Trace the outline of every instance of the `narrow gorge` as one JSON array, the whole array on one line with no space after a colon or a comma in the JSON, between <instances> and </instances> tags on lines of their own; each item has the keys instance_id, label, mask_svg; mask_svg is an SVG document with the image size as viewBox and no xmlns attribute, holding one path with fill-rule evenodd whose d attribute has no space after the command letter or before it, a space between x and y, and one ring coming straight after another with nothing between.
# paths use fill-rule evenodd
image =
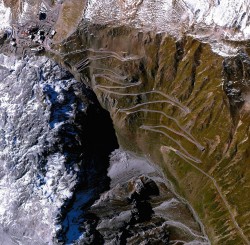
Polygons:
<instances>
[{"instance_id":1,"label":"narrow gorge","mask_svg":"<svg viewBox=\"0 0 250 245\"><path fill-rule=\"evenodd\" d=\"M177 1L157 0L83 1L73 0L57 1L0 1L0 15L3 20L0 54L0 85L1 137L0 194L2 201L0 208L0 234L4 244L209 244L250 244L250 184L250 140L250 84L249 15L248 4L243 1L224 0L218 1Z\"/></svg>"}]
</instances>

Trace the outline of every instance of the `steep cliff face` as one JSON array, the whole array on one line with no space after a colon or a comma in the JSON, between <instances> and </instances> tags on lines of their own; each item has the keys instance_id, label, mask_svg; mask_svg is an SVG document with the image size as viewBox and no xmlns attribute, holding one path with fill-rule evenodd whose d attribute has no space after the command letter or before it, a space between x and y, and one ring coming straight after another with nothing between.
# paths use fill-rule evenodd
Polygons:
<instances>
[{"instance_id":1,"label":"steep cliff face","mask_svg":"<svg viewBox=\"0 0 250 245\"><path fill-rule=\"evenodd\" d=\"M93 25L84 23L82 29L86 32L77 32L62 45L56 54L63 56L69 69L83 80L89 79L88 85L93 88L104 108L110 111L120 143L124 148L147 156L161 167L165 174L174 183L177 190L190 201L204 223L210 238L214 244L249 244L248 222L249 218L249 184L249 142L248 137L249 131L248 92L248 56L243 53L231 58L224 58L214 53L209 45L189 37L184 37L178 40L164 33L146 32L139 31L125 27L111 27L103 25Z\"/></svg>"},{"instance_id":2,"label":"steep cliff face","mask_svg":"<svg viewBox=\"0 0 250 245\"><path fill-rule=\"evenodd\" d=\"M146 159L137 157L122 151L115 151L111 157L111 164L108 174L109 154L118 146L109 113L101 108L92 92L85 87L83 83L77 82L70 73L45 56L27 56L20 58L0 54L1 95L0 106L1 115L0 168L1 201L0 208L0 235L4 244L9 245L18 243L25 244L71 244L75 242L79 244L125 244L137 244L141 242L154 242L158 244L165 244L178 242L208 244L208 239L201 224L190 206L179 196L172 192L171 186ZM108 189L110 185L110 190L99 197L99 194ZM97 200L87 213L86 211L94 201Z\"/></svg>"},{"instance_id":3,"label":"steep cliff face","mask_svg":"<svg viewBox=\"0 0 250 245\"><path fill-rule=\"evenodd\" d=\"M107 112L101 109L94 96L83 84L76 81L71 74L61 68L54 62L44 56L36 57L26 57L19 59L1 54L0 59L1 64L0 69L1 85L0 98L1 125L0 156L0 195L1 199L0 208L0 232L1 242L7 245L18 244L57 244L57 240L70 241L80 236L78 229L82 222L83 208L89 201L93 201L98 195L108 187L108 178L106 174L109 154L118 147L111 120ZM91 178L99 180L98 186Z\"/></svg>"},{"instance_id":4,"label":"steep cliff face","mask_svg":"<svg viewBox=\"0 0 250 245\"><path fill-rule=\"evenodd\" d=\"M77 121L84 116L88 103L87 97L85 103L73 93L78 90L81 94L80 86L68 73L46 57L35 57L18 60L14 57L8 57L1 54L1 101L0 105L1 111L1 164L0 168L1 176L1 209L1 226L3 230L2 237L13 241L5 244L32 244L36 242L41 245L51 243L56 231L57 216L65 202L71 199L78 182L82 160L74 151L80 148L82 143L80 137L83 125L79 125ZM79 136L79 140L75 139L74 134ZM62 133L65 137L63 140L60 136Z\"/></svg>"},{"instance_id":5,"label":"steep cliff face","mask_svg":"<svg viewBox=\"0 0 250 245\"><path fill-rule=\"evenodd\" d=\"M111 179L110 190L102 194L98 200L92 205L89 212L95 215L96 225L93 225L93 218L88 221L86 227L87 233L94 234L94 227L102 236L103 240L100 244L151 244L157 244L161 245L168 244L209 244L209 241L203 230L203 225L197 221L196 215L185 201L177 195L172 192L170 183L164 177L152 164L143 157L139 157L120 149L113 152L110 158L110 166L108 171L108 175ZM86 236L81 240L85 242L92 239L90 235Z\"/></svg>"},{"instance_id":6,"label":"steep cliff face","mask_svg":"<svg viewBox=\"0 0 250 245\"><path fill-rule=\"evenodd\" d=\"M158 165L180 194L188 200L198 214L213 244L249 244L250 235L249 222L250 217L249 194L250 172L248 166L250 162L249 145L249 110L250 106L249 75L248 18L248 5L243 1L197 1L195 6L191 1L173 1L168 4L164 1L63 1L63 5L46 5L49 11L54 11L52 24L57 33L52 41L43 43L46 54L63 64L76 78L94 90L102 106L110 112L120 144L123 148L145 156ZM227 13L224 9L228 2L230 9Z\"/></svg>"}]
</instances>

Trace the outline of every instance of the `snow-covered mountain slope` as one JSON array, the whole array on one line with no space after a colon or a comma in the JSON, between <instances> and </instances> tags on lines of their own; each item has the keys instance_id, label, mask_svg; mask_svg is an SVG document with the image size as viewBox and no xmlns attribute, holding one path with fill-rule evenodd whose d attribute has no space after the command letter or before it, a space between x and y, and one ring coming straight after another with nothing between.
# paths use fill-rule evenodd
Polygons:
<instances>
[{"instance_id":1,"label":"snow-covered mountain slope","mask_svg":"<svg viewBox=\"0 0 250 245\"><path fill-rule=\"evenodd\" d=\"M7 7L5 7L4 2L1 0L0 3L0 20L1 18L0 32L6 28L10 27L11 13L11 8Z\"/></svg>"},{"instance_id":2,"label":"snow-covered mountain slope","mask_svg":"<svg viewBox=\"0 0 250 245\"><path fill-rule=\"evenodd\" d=\"M108 23L117 20L124 24L136 24L141 27L146 26L152 27L162 31L168 31L164 29L169 27L174 23L191 25L197 23L208 25L208 28L215 25L228 28L237 28L243 39L248 39L250 34L249 15L249 0L211 0L213 1L205 0L174 0L176 1L162 0L153 1L147 0L131 0L109 1L105 1L89 0L85 16L93 21L103 20Z\"/></svg>"},{"instance_id":3,"label":"snow-covered mountain slope","mask_svg":"<svg viewBox=\"0 0 250 245\"><path fill-rule=\"evenodd\" d=\"M0 59L0 135L0 200L0 220L1 232L0 236L13 241L13 244L52 244L52 239L56 231L56 218L65 202L72 198L73 192L76 186L82 162L81 155L81 140L80 136L83 125L78 122L85 113L88 102L83 103L82 86L55 63L44 57L35 57L18 60L14 57L7 57L1 54Z\"/></svg>"},{"instance_id":4,"label":"snow-covered mountain slope","mask_svg":"<svg viewBox=\"0 0 250 245\"><path fill-rule=\"evenodd\" d=\"M247 41L250 37L250 24L249 20L250 16L250 0L194 0L177 0L173 1L167 0L159 0L155 1L147 0L125 0L115 1L117 0L105 1L89 0L84 17L94 23L113 25L128 25L140 29L161 32L166 32L179 38L185 34L194 36L212 45L214 51L224 56L235 55L239 49L233 45L228 43L228 41Z\"/></svg>"}]
</instances>

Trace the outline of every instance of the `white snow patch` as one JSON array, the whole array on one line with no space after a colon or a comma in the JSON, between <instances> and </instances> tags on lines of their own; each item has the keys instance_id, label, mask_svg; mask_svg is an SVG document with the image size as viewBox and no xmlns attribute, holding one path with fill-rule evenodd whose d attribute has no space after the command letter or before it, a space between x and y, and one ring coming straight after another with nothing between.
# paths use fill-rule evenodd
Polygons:
<instances>
[{"instance_id":1,"label":"white snow patch","mask_svg":"<svg viewBox=\"0 0 250 245\"><path fill-rule=\"evenodd\" d=\"M0 21L1 19L0 28L0 32L5 29L10 27L11 25L11 9L7 7L5 7L3 0L0 0Z\"/></svg>"},{"instance_id":2,"label":"white snow patch","mask_svg":"<svg viewBox=\"0 0 250 245\"><path fill-rule=\"evenodd\" d=\"M0 201L0 237L1 235L1 228L5 227L8 231L8 235L17 237L21 244L32 244L27 242L31 240L33 244L52 244L52 238L57 228L55 227L56 217L65 201L71 198L77 181L78 163L72 163L72 168L66 168L68 155L58 149L53 149L59 137L60 125L70 122L74 122L74 109L77 105L76 99L73 95L67 97L67 89L77 82L73 79L64 80L59 77L63 75L60 67L45 57L36 57L20 60L0 54L0 75L2 79L0 83ZM50 128L51 116L54 116L57 127ZM51 104L56 103L59 110L51 110ZM50 104L43 103L47 94ZM44 79L40 79L40 73L43 73Z\"/></svg>"},{"instance_id":3,"label":"white snow patch","mask_svg":"<svg viewBox=\"0 0 250 245\"><path fill-rule=\"evenodd\" d=\"M159 0L154 1L148 0L141 1L123 0L118 1L114 0L89 0L84 18L88 19L93 23L107 23L112 26L126 25L145 30L153 30L159 32L166 32L178 38L185 33L192 35L211 44L214 51L220 55L225 56L229 56L237 54L238 50L226 43L224 39L236 41L244 41L250 39L250 23L248 20L250 17L250 0L179 0L175 1ZM222 29L217 33L216 28Z\"/></svg>"},{"instance_id":4,"label":"white snow patch","mask_svg":"<svg viewBox=\"0 0 250 245\"><path fill-rule=\"evenodd\" d=\"M110 160L110 166L108 170L108 175L111 179L111 186L114 186L119 183L119 184L123 183L127 181L132 177L134 176L138 176L142 174L144 174L148 175L155 172L155 170L145 158L133 157L133 155L119 149L114 151L111 155Z\"/></svg>"}]
</instances>

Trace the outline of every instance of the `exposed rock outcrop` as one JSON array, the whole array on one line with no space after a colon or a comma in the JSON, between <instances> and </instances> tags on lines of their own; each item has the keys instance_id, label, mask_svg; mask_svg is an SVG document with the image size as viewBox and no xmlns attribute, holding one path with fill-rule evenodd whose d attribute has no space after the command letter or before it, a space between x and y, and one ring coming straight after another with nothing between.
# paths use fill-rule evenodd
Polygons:
<instances>
[{"instance_id":1,"label":"exposed rock outcrop","mask_svg":"<svg viewBox=\"0 0 250 245\"><path fill-rule=\"evenodd\" d=\"M250 232L248 224L250 219L249 192L250 173L248 165L250 161L249 120L250 97L249 88L249 49L247 41L248 33L248 6L243 2L228 1L236 9L241 9L241 15L228 15L223 8L226 1L208 2L195 6L189 1L173 1L169 5L162 1L111 1L104 6L103 1L82 2L75 1L65 1L58 8L59 18L54 20L53 24L57 33L52 43L43 46L47 55L55 59L72 73L78 81L82 81L95 92L101 105L110 112L121 147L145 156L158 165L180 194L187 199L199 216L213 244L249 244ZM118 218L127 218L126 222L134 228L136 224L143 224L140 210L143 206L149 210L151 203L145 199L135 202L135 212L127 216L118 209ZM105 215L98 222L99 216L88 229L96 232L94 239L108 239L100 225ZM127 227L122 227L113 239L120 243L134 236ZM223 19L218 19L214 14L222 7ZM135 191L131 198L137 199L139 194ZM148 219L153 219L154 213L149 212ZM114 9L104 7L113 3ZM76 12L76 15L63 15ZM171 19L167 14L171 12ZM168 237L167 231L164 236Z\"/></svg>"},{"instance_id":2,"label":"exposed rock outcrop","mask_svg":"<svg viewBox=\"0 0 250 245\"><path fill-rule=\"evenodd\" d=\"M248 137L249 133L248 90L248 54L240 54L236 57L224 58L214 53L209 45L189 37L178 40L163 33L143 32L126 27L113 27L84 23L82 28L89 30L80 35L76 33L65 42L65 51L62 45L59 50L67 60L67 66L73 73L84 81L88 81L87 85L92 87L103 107L110 111L120 143L124 148L147 156L154 162L159 164L166 175L175 185L178 191L188 199L199 214L206 227L209 236L215 244L231 242L241 244L249 244L249 234L247 226L249 218L248 183L249 142ZM77 43L82 51L77 54L68 51Z\"/></svg>"},{"instance_id":3,"label":"exposed rock outcrop","mask_svg":"<svg viewBox=\"0 0 250 245\"><path fill-rule=\"evenodd\" d=\"M195 215L187 204L179 197L172 192L170 186L149 162L145 159L134 156L121 150L117 150L112 153L108 175L111 179L111 186L110 190L102 194L98 200L91 206L86 217L86 221L84 227L84 237L78 244L160 244L174 244L178 243L183 244L187 243L196 244L210 244L202 230L201 223L193 216Z\"/></svg>"},{"instance_id":4,"label":"exposed rock outcrop","mask_svg":"<svg viewBox=\"0 0 250 245\"><path fill-rule=\"evenodd\" d=\"M19 60L14 57L8 57L1 54L0 59L1 64L0 71L1 83L0 100L1 124L0 157L1 161L0 168L0 195L1 199L0 208L0 236L5 245L19 244L53 244L62 233L71 236L64 231L69 229L65 219L71 221L72 215L72 206L79 219L74 221L71 228L77 231L81 223L82 208L90 201L94 201L97 195L107 189L109 180L106 174L108 163L108 157L111 151L118 147L113 127L108 113L100 108L93 93L87 89L83 84L76 81L71 74L61 68L53 61L43 56L37 57L25 57Z\"/></svg>"}]
</instances>

